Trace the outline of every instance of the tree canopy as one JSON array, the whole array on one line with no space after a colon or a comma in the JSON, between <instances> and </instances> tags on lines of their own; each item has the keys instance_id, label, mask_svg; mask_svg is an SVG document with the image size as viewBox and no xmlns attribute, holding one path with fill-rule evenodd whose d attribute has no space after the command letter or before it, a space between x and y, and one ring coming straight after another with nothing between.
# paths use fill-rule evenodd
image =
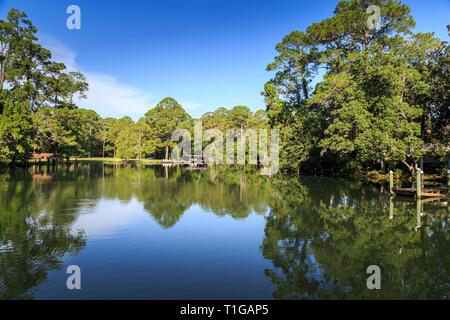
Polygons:
<instances>
[{"instance_id":1,"label":"tree canopy","mask_svg":"<svg viewBox=\"0 0 450 320\"><path fill-rule=\"evenodd\" d=\"M336 170L371 168L384 170L387 164L403 164L405 168L414 171L424 143L433 143L448 151L449 87L449 45L430 34L415 34L411 31L415 23L408 6L393 0L366 1L350 0L341 0L337 5L333 16L310 26L304 31L292 31L276 47L278 54L267 69L275 75L265 86L263 93L271 126L282 129L281 163L284 168L295 170L306 168ZM366 11L370 4L379 6L381 15L379 26L372 28L368 24L371 15ZM317 82L314 88L310 85Z\"/></svg>"},{"instance_id":2,"label":"tree canopy","mask_svg":"<svg viewBox=\"0 0 450 320\"><path fill-rule=\"evenodd\" d=\"M320 173L343 173L399 167L414 173L425 144L432 144L438 156L448 156L450 148L450 45L429 33L413 33L415 22L408 6L396 0L341 0L337 4L333 15L302 30L292 31L275 46L277 54L267 68L273 77L265 84L263 94L267 110L252 111L248 106L239 105L229 109L221 107L200 117L205 129L227 130L272 128L280 131L280 167L286 170ZM168 159L175 142L170 139L176 128L192 130L194 120L173 97L164 98L137 121L127 117L121 119L103 118L93 111L78 108L75 102L87 96L88 81L81 72L68 72L64 64L52 60L52 53L37 42L37 30L25 13L12 9L4 20L0 20L0 164L15 164L27 160L32 152L53 152L62 157L83 156L119 157L124 159L154 157ZM368 6L379 6L380 22L375 24Z\"/></svg>"},{"instance_id":3,"label":"tree canopy","mask_svg":"<svg viewBox=\"0 0 450 320\"><path fill-rule=\"evenodd\" d=\"M175 146L175 142L171 141L172 134L176 129L186 127L191 120L191 118L179 103L175 99L168 97L159 102L155 107L147 112L144 118L146 123L155 130L159 142L158 147L164 149L164 155L165 159L169 159L169 149Z\"/></svg>"}]
</instances>

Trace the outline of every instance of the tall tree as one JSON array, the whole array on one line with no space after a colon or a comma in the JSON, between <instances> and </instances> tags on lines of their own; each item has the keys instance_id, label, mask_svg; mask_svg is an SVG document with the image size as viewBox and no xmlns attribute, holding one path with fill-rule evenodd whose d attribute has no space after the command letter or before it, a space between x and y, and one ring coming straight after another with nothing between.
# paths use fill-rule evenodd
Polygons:
<instances>
[{"instance_id":1,"label":"tall tree","mask_svg":"<svg viewBox=\"0 0 450 320\"><path fill-rule=\"evenodd\" d=\"M40 45L36 36L37 30L24 12L12 8L8 13L6 20L0 20L0 126L2 130L0 141L0 162L8 163L26 159L31 151L31 143L33 135L32 127L44 130L46 124L41 122L43 114L48 114L50 110L45 110L35 117L31 114L36 112L41 108L49 107L74 108L73 98L77 93L81 99L85 96L88 86L82 74L78 72L67 73L64 64L52 61L50 51ZM60 121L50 122L49 127L56 123L64 131L68 134L56 137L53 135L56 140L64 136L65 141L57 146L70 146L75 149L70 152L65 147L66 153L81 152L74 144L79 144L82 137L78 135L78 142L68 142L73 140L73 128L62 127ZM52 135L48 127L45 132L38 131L37 136ZM46 143L42 141L34 141L38 149L43 148ZM48 148L53 143L61 143L61 141L47 142ZM33 118L39 122L37 126L31 123ZM74 114L70 114L70 119L78 117Z\"/></svg>"},{"instance_id":2,"label":"tall tree","mask_svg":"<svg viewBox=\"0 0 450 320\"><path fill-rule=\"evenodd\" d=\"M309 159L317 164L327 165L341 163L349 169L378 168L385 169L387 162L402 163L413 173L416 169L416 163L421 154L424 141L445 145L448 125L449 88L448 65L448 45L428 34L413 34L411 30L415 24L409 7L396 0L361 1L357 0L341 0L337 5L333 16L310 26L305 32L295 31L286 36L276 47L278 54L268 67L268 71L276 71L274 77L265 86L264 93L270 125L281 129L281 163L287 168L292 161L297 167ZM370 5L376 5L380 10L380 20L367 23L374 18L368 9ZM317 87L310 93L309 83L315 78ZM325 72L318 77L315 72L323 67ZM328 158L330 163L321 162Z\"/></svg>"},{"instance_id":3,"label":"tall tree","mask_svg":"<svg viewBox=\"0 0 450 320\"><path fill-rule=\"evenodd\" d=\"M164 149L164 158L169 160L169 154L170 148L175 146L175 142L171 140L172 133L184 123L192 120L191 118L177 101L171 97L167 97L159 102L156 106L145 114L145 120L150 127L154 130L155 134L159 141L158 147Z\"/></svg>"},{"instance_id":4,"label":"tall tree","mask_svg":"<svg viewBox=\"0 0 450 320\"><path fill-rule=\"evenodd\" d=\"M31 148L31 144L32 128L28 103L22 99L17 99L16 95L14 95L8 92L0 92L0 104L2 111L0 114L0 163L8 164L11 163L15 164L20 161L26 161Z\"/></svg>"},{"instance_id":5,"label":"tall tree","mask_svg":"<svg viewBox=\"0 0 450 320\"><path fill-rule=\"evenodd\" d=\"M152 155L156 150L157 145L161 143L156 136L156 132L152 129L144 119L141 119L133 125L133 130L136 136L137 152L137 158L142 159L146 156Z\"/></svg>"}]
</instances>

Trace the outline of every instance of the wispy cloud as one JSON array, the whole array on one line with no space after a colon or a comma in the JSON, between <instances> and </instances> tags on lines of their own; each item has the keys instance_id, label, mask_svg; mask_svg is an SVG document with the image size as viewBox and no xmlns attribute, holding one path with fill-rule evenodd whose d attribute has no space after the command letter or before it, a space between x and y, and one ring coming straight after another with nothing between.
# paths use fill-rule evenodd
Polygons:
<instances>
[{"instance_id":1,"label":"wispy cloud","mask_svg":"<svg viewBox=\"0 0 450 320\"><path fill-rule=\"evenodd\" d=\"M103 116L115 116L115 117L128 115L135 119L143 116L154 104L154 102L151 97L131 86L123 83L116 77L106 74L85 72L90 87L87 100L80 100L78 103L81 107L93 109Z\"/></svg>"},{"instance_id":2,"label":"wispy cloud","mask_svg":"<svg viewBox=\"0 0 450 320\"><path fill-rule=\"evenodd\" d=\"M193 113L199 110L200 109L204 108L205 106L199 103L192 101L181 101L180 103L190 114L191 112Z\"/></svg>"},{"instance_id":3,"label":"wispy cloud","mask_svg":"<svg viewBox=\"0 0 450 320\"><path fill-rule=\"evenodd\" d=\"M80 71L85 75L89 84L89 90L87 94L87 99L78 100L76 104L81 107L94 110L99 113L102 117L120 117L128 115L135 119L137 119L145 114L156 102L149 93L143 92L137 88L123 82L117 77L111 74L94 72L88 70L77 63L77 56L71 49L58 40L52 37L44 35L40 37L43 45L51 51L53 55L53 59L64 63L69 71Z\"/></svg>"}]
</instances>

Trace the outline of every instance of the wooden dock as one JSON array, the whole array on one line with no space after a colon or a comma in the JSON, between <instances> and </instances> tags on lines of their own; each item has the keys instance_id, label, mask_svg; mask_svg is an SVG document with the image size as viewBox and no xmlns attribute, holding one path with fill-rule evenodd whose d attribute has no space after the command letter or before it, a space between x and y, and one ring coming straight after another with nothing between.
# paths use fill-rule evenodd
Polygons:
<instances>
[{"instance_id":1,"label":"wooden dock","mask_svg":"<svg viewBox=\"0 0 450 320\"><path fill-rule=\"evenodd\" d=\"M200 155L186 155L177 160L165 160L164 159L163 164L168 165L179 165L193 167L207 167L208 165L208 160L206 156Z\"/></svg>"},{"instance_id":2,"label":"wooden dock","mask_svg":"<svg viewBox=\"0 0 450 320\"><path fill-rule=\"evenodd\" d=\"M397 187L394 186L394 180L393 173L394 172L390 171L389 184L390 182L390 192L392 195L396 195L414 197L418 199L427 198L434 198L436 199L445 197L450 196L449 188L450 190L450 169L448 172L447 187L442 186L432 187L426 187L424 184L425 179L423 173L420 169L416 177L416 182L415 186L409 188Z\"/></svg>"},{"instance_id":3,"label":"wooden dock","mask_svg":"<svg viewBox=\"0 0 450 320\"><path fill-rule=\"evenodd\" d=\"M441 198L446 197L447 189L443 187L439 188L422 188L421 191L421 197L426 198ZM407 196L415 197L416 196L418 192L416 188L394 188L394 192L396 195Z\"/></svg>"}]
</instances>

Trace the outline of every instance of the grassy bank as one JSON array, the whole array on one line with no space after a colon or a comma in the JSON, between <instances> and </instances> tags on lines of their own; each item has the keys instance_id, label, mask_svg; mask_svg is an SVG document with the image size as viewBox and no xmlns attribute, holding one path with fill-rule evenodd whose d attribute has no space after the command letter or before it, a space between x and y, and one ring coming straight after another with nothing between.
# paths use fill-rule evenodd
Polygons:
<instances>
[{"instance_id":1,"label":"grassy bank","mask_svg":"<svg viewBox=\"0 0 450 320\"><path fill-rule=\"evenodd\" d=\"M121 163L126 162L126 159L118 158L105 157L105 158L100 157L82 158L71 157L69 162L73 163L77 161L80 162L98 162L117 163ZM163 160L156 159L152 160L142 159L128 159L128 162L138 162L144 164L162 164ZM40 161L32 159L31 158L28 162L29 165L38 164L47 164L49 161L45 159L41 159ZM57 162L62 163L66 163L66 159L61 159Z\"/></svg>"},{"instance_id":2,"label":"grassy bank","mask_svg":"<svg viewBox=\"0 0 450 320\"><path fill-rule=\"evenodd\" d=\"M71 160L69 161L73 161L94 162L103 162L118 163L127 162L125 161L132 162L139 162L145 164L162 164L164 160L155 159L151 160L145 159L133 159L113 158L109 158L105 157L105 158L100 157L84 158L77 158L73 157L69 159Z\"/></svg>"}]
</instances>

